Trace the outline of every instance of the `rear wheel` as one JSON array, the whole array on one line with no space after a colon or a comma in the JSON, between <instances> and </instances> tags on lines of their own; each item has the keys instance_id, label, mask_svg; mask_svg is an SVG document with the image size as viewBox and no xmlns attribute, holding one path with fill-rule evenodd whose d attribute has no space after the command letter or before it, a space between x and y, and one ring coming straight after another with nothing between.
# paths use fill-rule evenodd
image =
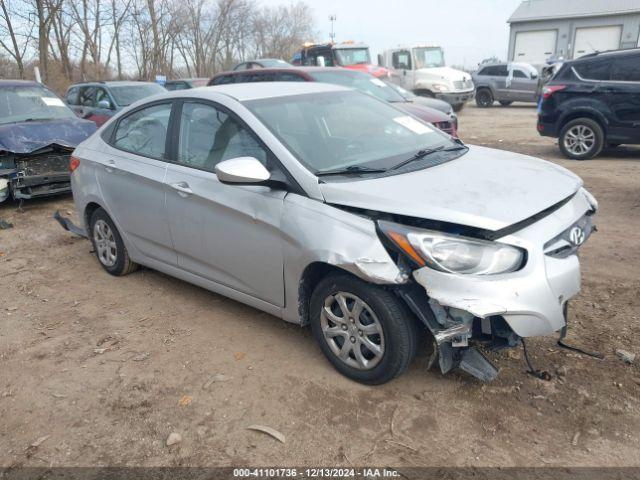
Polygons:
<instances>
[{"instance_id":1,"label":"rear wheel","mask_svg":"<svg viewBox=\"0 0 640 480\"><path fill-rule=\"evenodd\" d=\"M138 265L130 260L127 250L121 237L113 222L107 213L101 208L97 208L90 217L90 226L91 240L97 257L100 263L105 270L112 275L117 276L122 276L131 273L137 269Z\"/></svg>"},{"instance_id":2,"label":"rear wheel","mask_svg":"<svg viewBox=\"0 0 640 480\"><path fill-rule=\"evenodd\" d=\"M559 146L562 153L569 158L579 160L585 160L590 159L598 155L603 149L605 142L605 137L604 132L599 123L589 118L578 118L567 123L562 129L559 138Z\"/></svg>"},{"instance_id":3,"label":"rear wheel","mask_svg":"<svg viewBox=\"0 0 640 480\"><path fill-rule=\"evenodd\" d=\"M485 88L477 91L475 99L478 107L482 108L486 108L491 107L494 101L493 95L490 90Z\"/></svg>"},{"instance_id":4,"label":"rear wheel","mask_svg":"<svg viewBox=\"0 0 640 480\"><path fill-rule=\"evenodd\" d=\"M332 273L323 279L317 286L312 294L310 306L311 324L314 336L325 356L340 373L356 381L367 384L382 384L398 376L405 371L415 356L422 332L416 320L406 307L392 292L344 273Z\"/></svg>"},{"instance_id":5,"label":"rear wheel","mask_svg":"<svg viewBox=\"0 0 640 480\"><path fill-rule=\"evenodd\" d=\"M510 101L501 101L499 102L501 106L505 107L510 105L514 102Z\"/></svg>"}]
</instances>

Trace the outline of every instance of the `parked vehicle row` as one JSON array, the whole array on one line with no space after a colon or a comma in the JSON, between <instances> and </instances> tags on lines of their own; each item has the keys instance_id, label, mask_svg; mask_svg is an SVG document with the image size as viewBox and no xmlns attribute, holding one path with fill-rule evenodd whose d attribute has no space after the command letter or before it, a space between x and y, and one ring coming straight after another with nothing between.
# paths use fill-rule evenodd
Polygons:
<instances>
[{"instance_id":1,"label":"parked vehicle row","mask_svg":"<svg viewBox=\"0 0 640 480\"><path fill-rule=\"evenodd\" d=\"M475 95L477 106L483 108L491 107L497 101L503 106L507 106L515 102L537 102L539 79L538 71L531 64L511 62L512 63L498 63L482 66L472 77L476 88Z\"/></svg>"},{"instance_id":2,"label":"parked vehicle row","mask_svg":"<svg viewBox=\"0 0 640 480\"><path fill-rule=\"evenodd\" d=\"M142 264L227 296L294 323L310 325L321 350L338 371L359 382L377 384L391 380L407 369L428 332L437 352L433 359L444 373L459 368L486 381L495 378L497 370L476 347L517 347L523 338L566 331L566 306L580 287L578 251L592 231L597 204L578 177L561 167L522 155L463 144L384 98L350 88L313 81L281 82L252 81L170 92L143 101L117 114L73 153L71 179L77 212L102 267L112 275L126 275ZM357 84L363 73L347 72ZM320 69L299 69L309 76Z\"/></svg>"},{"instance_id":3,"label":"parked vehicle row","mask_svg":"<svg viewBox=\"0 0 640 480\"><path fill-rule=\"evenodd\" d=\"M438 110L416 103L404 97L395 89L383 81L368 74L347 69L331 67L300 67L298 68L264 69L259 70L226 72L214 76L209 83L210 86L243 83L284 81L291 82L319 82L340 85L358 90L394 104L401 109L416 116L453 136L457 136L457 120Z\"/></svg>"}]
</instances>

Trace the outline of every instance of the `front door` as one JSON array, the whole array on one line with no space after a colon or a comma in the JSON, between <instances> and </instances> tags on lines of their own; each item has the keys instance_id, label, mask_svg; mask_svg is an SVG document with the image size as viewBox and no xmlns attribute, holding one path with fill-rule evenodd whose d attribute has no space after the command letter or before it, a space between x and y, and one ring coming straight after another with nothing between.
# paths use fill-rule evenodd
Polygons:
<instances>
[{"instance_id":1,"label":"front door","mask_svg":"<svg viewBox=\"0 0 640 480\"><path fill-rule=\"evenodd\" d=\"M410 50L397 50L392 52L392 64L393 68L399 76L400 85L407 90L412 91L414 88L412 55Z\"/></svg>"},{"instance_id":2,"label":"front door","mask_svg":"<svg viewBox=\"0 0 640 480\"><path fill-rule=\"evenodd\" d=\"M537 76L533 79L530 74L518 68L514 68L512 71L511 81L508 89L508 97L510 101L514 101L531 102L535 101L538 83Z\"/></svg>"},{"instance_id":3,"label":"front door","mask_svg":"<svg viewBox=\"0 0 640 480\"><path fill-rule=\"evenodd\" d=\"M269 167L268 154L248 129L224 109L212 103L187 100L179 110L179 138L174 154L176 163L169 164L165 181L166 207L179 265L181 269L277 306L284 306L283 263L283 240L280 233L280 225L285 192L262 186L227 185L220 182L214 172L215 165L220 161L245 156L255 157Z\"/></svg>"},{"instance_id":4,"label":"front door","mask_svg":"<svg viewBox=\"0 0 640 480\"><path fill-rule=\"evenodd\" d=\"M614 63L611 76L611 81L602 83L600 88L606 92L607 101L614 115L616 126L612 125L611 133L621 137L620 143L640 143L640 54L619 56Z\"/></svg>"},{"instance_id":5,"label":"front door","mask_svg":"<svg viewBox=\"0 0 640 480\"><path fill-rule=\"evenodd\" d=\"M110 142L101 156L101 165L97 165L96 176L108 210L120 230L141 253L150 258L173 266L177 264L165 211L165 196L163 182L166 170L165 153L166 140L172 102L158 104L134 111L120 120Z\"/></svg>"}]
</instances>

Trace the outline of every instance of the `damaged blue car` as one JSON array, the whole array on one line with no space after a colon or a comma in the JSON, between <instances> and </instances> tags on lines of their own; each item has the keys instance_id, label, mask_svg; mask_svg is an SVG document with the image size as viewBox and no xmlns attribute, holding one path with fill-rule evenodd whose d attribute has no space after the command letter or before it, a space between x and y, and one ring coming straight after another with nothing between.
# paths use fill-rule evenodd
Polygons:
<instances>
[{"instance_id":1,"label":"damaged blue car","mask_svg":"<svg viewBox=\"0 0 640 480\"><path fill-rule=\"evenodd\" d=\"M79 119L54 92L36 82L12 80L0 80L0 202L5 201L10 195L19 200L70 192L69 159L74 148L96 130L95 124L90 121Z\"/></svg>"}]
</instances>

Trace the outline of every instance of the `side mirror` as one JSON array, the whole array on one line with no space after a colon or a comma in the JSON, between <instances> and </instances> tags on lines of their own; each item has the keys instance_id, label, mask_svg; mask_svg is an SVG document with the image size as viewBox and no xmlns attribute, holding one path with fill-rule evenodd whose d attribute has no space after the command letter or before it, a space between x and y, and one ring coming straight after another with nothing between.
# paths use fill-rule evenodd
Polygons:
<instances>
[{"instance_id":1,"label":"side mirror","mask_svg":"<svg viewBox=\"0 0 640 480\"><path fill-rule=\"evenodd\" d=\"M257 184L265 182L270 179L271 175L264 165L254 157L241 157L222 161L215 166L215 172L220 182L231 184Z\"/></svg>"},{"instance_id":2,"label":"side mirror","mask_svg":"<svg viewBox=\"0 0 640 480\"><path fill-rule=\"evenodd\" d=\"M109 101L104 99L98 102L98 108L103 109L111 109L111 105Z\"/></svg>"}]
</instances>

